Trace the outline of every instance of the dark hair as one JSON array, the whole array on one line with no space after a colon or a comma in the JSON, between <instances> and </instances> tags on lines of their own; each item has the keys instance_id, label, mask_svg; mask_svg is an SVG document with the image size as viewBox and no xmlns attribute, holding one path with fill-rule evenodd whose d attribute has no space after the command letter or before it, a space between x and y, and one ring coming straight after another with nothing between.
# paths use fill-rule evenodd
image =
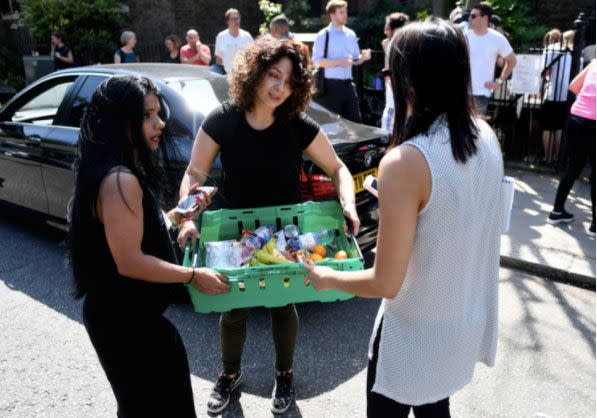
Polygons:
<instances>
[{"instance_id":1,"label":"dark hair","mask_svg":"<svg viewBox=\"0 0 597 418\"><path fill-rule=\"evenodd\" d=\"M399 12L394 12L396 13L392 13L386 17L389 26L392 31L396 29L398 29L402 27L409 22L409 17L407 14Z\"/></svg>"},{"instance_id":2,"label":"dark hair","mask_svg":"<svg viewBox=\"0 0 597 418\"><path fill-rule=\"evenodd\" d=\"M488 24L491 20L491 18L493 14L493 9L491 5L489 3L485 2L481 2L476 5L471 7L471 10L475 9L479 10L481 15L483 16L487 16L488 18Z\"/></svg>"},{"instance_id":3,"label":"dark hair","mask_svg":"<svg viewBox=\"0 0 597 418\"><path fill-rule=\"evenodd\" d=\"M88 232L97 221L96 214L97 201L100 184L110 172L115 171L120 175L121 167L128 169L156 196L160 196L160 185L163 181L163 176L157 161L157 155L151 151L147 145L142 132L145 110L144 99L146 95L152 93L160 97L158 89L147 77L127 76L114 76L102 82L95 91L83 116L74 166L75 176L75 187L73 197L69 205L68 216L69 230L67 241L70 252L70 262L73 273L76 298L80 298L86 293L88 286L87 279L82 268L89 263L88 256L84 249L88 244L89 236ZM160 144L160 158L167 162L167 152L162 140Z\"/></svg>"},{"instance_id":4,"label":"dark hair","mask_svg":"<svg viewBox=\"0 0 597 418\"><path fill-rule=\"evenodd\" d=\"M426 132L438 117L445 115L449 128L452 153L457 161L464 162L477 151L475 139L479 132L473 117L472 99L469 94L471 77L467 44L461 31L452 24L444 20L431 17L423 22L415 22L407 25L398 31L392 42L390 52L390 60L391 77L396 108L393 137L391 147L398 145L419 134ZM411 115L406 114L410 104Z\"/></svg>"},{"instance_id":5,"label":"dark hair","mask_svg":"<svg viewBox=\"0 0 597 418\"><path fill-rule=\"evenodd\" d=\"M63 40L64 34L62 32L56 31L54 32L52 32L51 36L55 37L61 40Z\"/></svg>"},{"instance_id":6,"label":"dark hair","mask_svg":"<svg viewBox=\"0 0 597 418\"><path fill-rule=\"evenodd\" d=\"M180 50L181 46L182 46L182 42L180 37L174 34L172 34L167 36L166 35L165 42L170 41L173 43L174 47L177 51Z\"/></svg>"},{"instance_id":7,"label":"dark hair","mask_svg":"<svg viewBox=\"0 0 597 418\"><path fill-rule=\"evenodd\" d=\"M291 39L276 39L267 35L260 37L237 54L235 61L234 68L229 77L230 83L229 94L234 105L242 111L249 111L253 109L256 89L269 67L284 57L289 58L292 63L291 85L292 93L275 111L275 118L284 121L294 118L304 111L312 96L313 92L312 77L308 67L308 58L305 54L304 45Z\"/></svg>"}]
</instances>

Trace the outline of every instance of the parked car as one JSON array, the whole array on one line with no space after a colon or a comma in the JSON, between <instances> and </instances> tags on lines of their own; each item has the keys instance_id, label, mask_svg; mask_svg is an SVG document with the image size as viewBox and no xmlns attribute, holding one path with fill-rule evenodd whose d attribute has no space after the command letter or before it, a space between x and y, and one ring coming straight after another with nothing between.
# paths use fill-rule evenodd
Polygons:
<instances>
[{"instance_id":1,"label":"parked car","mask_svg":"<svg viewBox=\"0 0 597 418\"><path fill-rule=\"evenodd\" d=\"M17 94L0 109L0 200L25 207L64 222L74 182L72 169L82 116L96 87L105 79L118 74L134 74L146 76L158 84L164 98L163 115L169 130L167 141L173 163L168 173L171 200L175 199L180 180L189 160L193 140L206 115L228 97L228 84L226 78L201 67L172 64L128 64L124 65L104 65L76 68L55 72L37 81ZM357 209L363 225L358 241L364 251L375 244L378 220L378 208L376 199L362 189L362 183L366 174L374 172L385 150L388 137L382 129L349 122L312 101L307 112L328 135L339 156L354 175L357 194ZM306 173L310 175L312 198L318 199L326 195L332 185L310 161L304 160ZM219 159L210 176L217 184L219 177Z\"/></svg>"}]
</instances>

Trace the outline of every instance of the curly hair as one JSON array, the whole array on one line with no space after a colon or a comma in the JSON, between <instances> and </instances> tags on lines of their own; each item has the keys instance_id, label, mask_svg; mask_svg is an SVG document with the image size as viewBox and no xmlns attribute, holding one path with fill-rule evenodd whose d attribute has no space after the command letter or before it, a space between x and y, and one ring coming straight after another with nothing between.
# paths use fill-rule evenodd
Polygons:
<instances>
[{"instance_id":1,"label":"curly hair","mask_svg":"<svg viewBox=\"0 0 597 418\"><path fill-rule=\"evenodd\" d=\"M267 35L259 38L249 45L236 56L233 70L229 76L230 85L229 94L234 105L242 111L249 111L253 109L257 87L264 77L271 65L286 57L292 62L292 70L290 84L291 94L274 112L275 117L280 120L289 120L297 116L305 110L313 94L313 81L303 44L293 40L281 40Z\"/></svg>"}]
</instances>

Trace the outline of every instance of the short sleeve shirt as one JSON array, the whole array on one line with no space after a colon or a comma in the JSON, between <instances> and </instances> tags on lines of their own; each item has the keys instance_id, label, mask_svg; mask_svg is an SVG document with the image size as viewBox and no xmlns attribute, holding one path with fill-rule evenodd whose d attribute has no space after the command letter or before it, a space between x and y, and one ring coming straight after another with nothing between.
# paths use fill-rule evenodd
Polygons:
<instances>
[{"instance_id":1,"label":"short sleeve shirt","mask_svg":"<svg viewBox=\"0 0 597 418\"><path fill-rule=\"evenodd\" d=\"M275 120L273 124L262 130L256 130L248 124L244 113L230 103L224 103L209 114L202 124L202 128L220 147L222 166L222 186L224 198L224 206L230 208L249 208L300 203L302 199L300 188L300 170L302 166L302 154L315 138L320 130L319 125L304 113L286 122Z\"/></svg>"},{"instance_id":2,"label":"short sleeve shirt","mask_svg":"<svg viewBox=\"0 0 597 418\"><path fill-rule=\"evenodd\" d=\"M231 72L233 67L234 59L237 52L253 41L252 37L247 31L240 29L238 36L235 37L231 35L228 28L217 35L215 45L215 55L219 56L222 60L223 65L227 73Z\"/></svg>"},{"instance_id":3,"label":"short sleeve shirt","mask_svg":"<svg viewBox=\"0 0 597 418\"><path fill-rule=\"evenodd\" d=\"M494 75L495 67L498 56L505 57L511 54L513 50L508 41L503 35L493 29L489 29L488 32L480 36L475 34L472 29L465 33L469 49L470 56L471 78L473 95L481 95L490 97L492 92L483 85L487 82L494 80Z\"/></svg>"},{"instance_id":4,"label":"short sleeve shirt","mask_svg":"<svg viewBox=\"0 0 597 418\"><path fill-rule=\"evenodd\" d=\"M354 60L358 60L360 54L360 50L355 32L345 26L340 29L336 29L331 23L329 26L318 33L313 46L313 60L314 64L318 64L323 58L335 60L349 57ZM352 66L345 67L337 66L325 68L325 78L340 79L352 79ZM326 33L329 31L328 52L324 58Z\"/></svg>"},{"instance_id":5,"label":"short sleeve shirt","mask_svg":"<svg viewBox=\"0 0 597 418\"><path fill-rule=\"evenodd\" d=\"M197 50L192 50L188 44L181 47L180 52L181 63L183 58L189 58L197 54ZM211 51L209 47L205 44L201 44L200 47L201 52L211 57ZM200 59L198 59L190 63L194 65L204 66L209 65L205 63Z\"/></svg>"},{"instance_id":6,"label":"short sleeve shirt","mask_svg":"<svg viewBox=\"0 0 597 418\"><path fill-rule=\"evenodd\" d=\"M55 70L58 70L71 67L72 65L65 62L54 56L53 61ZM70 50L71 49L67 46L63 44L62 46L55 49L55 52L59 53L62 57L67 57Z\"/></svg>"}]
</instances>

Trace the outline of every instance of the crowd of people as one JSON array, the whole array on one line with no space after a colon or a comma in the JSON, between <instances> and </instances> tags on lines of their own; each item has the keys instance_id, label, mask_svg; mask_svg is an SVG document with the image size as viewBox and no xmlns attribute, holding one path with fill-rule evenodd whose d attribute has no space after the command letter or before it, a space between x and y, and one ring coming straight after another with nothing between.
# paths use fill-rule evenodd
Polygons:
<instances>
[{"instance_id":1,"label":"crowd of people","mask_svg":"<svg viewBox=\"0 0 597 418\"><path fill-rule=\"evenodd\" d=\"M490 93L507 80L517 60L506 38L491 27L491 6L481 2L469 11L466 28L435 18L414 22L398 11L387 16L384 31L386 107L383 124L393 137L379 168L379 226L376 258L372 268L356 272L338 272L322 266L304 265L316 290L337 289L364 297L383 298L371 336L366 392L368 417L407 417L412 409L416 417L450 417L450 397L470 382L476 362L494 365L497 345L499 262L503 164L499 142L484 118ZM166 123L159 117L162 101L159 89L147 78L119 75L105 80L94 94L83 118L75 168L76 187L69 215L70 256L77 297L84 298L83 322L115 395L120 416L196 416L186 351L176 328L162 315L169 303L180 299L184 282L208 294L226 293L231 288L224 276L208 268L178 266L167 229L176 228L179 244L199 235L191 216L180 219L171 211L172 226L167 226L160 211L164 172L155 157L158 152L166 162L169 156L162 137ZM321 98L330 109L354 121L361 120L351 68L370 60L371 50L361 50L355 32L346 27L349 6L342 0L330 0L326 8L331 23L317 34L312 53L294 37L284 16L271 20L271 35L255 39L240 27L240 13L234 8L225 13L228 28L216 36L214 71L229 74L230 99L207 115L193 143L190 161L179 188L181 200L205 182L217 155L222 159L224 204L231 209L300 203L299 166L306 156L333 179L342 210L357 235L359 226L352 175L336 154L324 130L304 112L314 93L311 63L323 69L325 91ZM578 95L571 116L574 157L560 185L550 220L568 222L574 217L563 209L567 194L589 155L595 155L595 65L593 61L572 83L571 90ZM208 412L221 413L243 381L242 355L250 309L236 309L223 313L220 320L221 370L207 401ZM295 305L270 309L275 356L271 411L284 413L294 401L294 356L300 322ZM194 29L187 30L185 44L175 35L166 38L165 62L206 66L212 63L211 52ZM137 62L135 33L124 32L113 62ZM57 63L72 61L72 54L58 33L52 39ZM255 188L246 171L270 180L272 190ZM566 41L554 32L547 37L547 56L557 43ZM552 102L560 99L564 83L556 88ZM502 59L501 72L494 78L495 61ZM552 64L551 75L561 70ZM208 200L193 215L207 208Z\"/></svg>"}]
</instances>

